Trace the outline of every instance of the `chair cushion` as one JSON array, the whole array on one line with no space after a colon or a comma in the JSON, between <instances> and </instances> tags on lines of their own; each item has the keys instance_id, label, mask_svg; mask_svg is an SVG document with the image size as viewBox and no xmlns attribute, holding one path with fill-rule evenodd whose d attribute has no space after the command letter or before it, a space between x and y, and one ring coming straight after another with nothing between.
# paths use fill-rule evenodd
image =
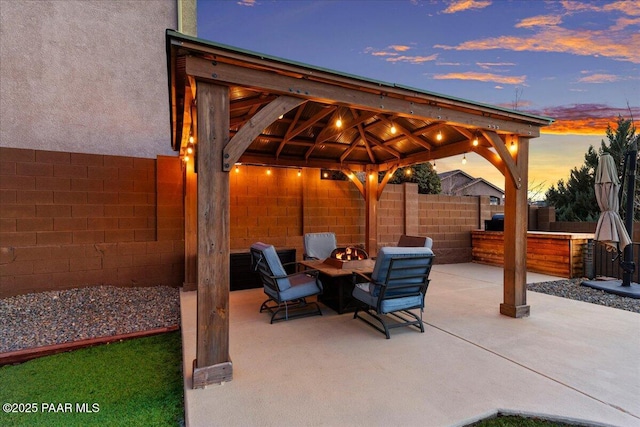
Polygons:
<instances>
[{"instance_id":1,"label":"chair cushion","mask_svg":"<svg viewBox=\"0 0 640 427\"><path fill-rule=\"evenodd\" d=\"M303 273L290 276L290 287L284 291L281 291L279 296L275 291L270 288L265 288L265 292L270 296L279 301L287 301L319 294L322 290L322 286L319 279L317 283L315 277Z\"/></svg>"},{"instance_id":2,"label":"chair cushion","mask_svg":"<svg viewBox=\"0 0 640 427\"><path fill-rule=\"evenodd\" d=\"M269 245L261 242L256 242L251 247L261 252L266 262L274 276L287 276L287 272L282 265L277 253L273 245ZM291 287L291 284L288 278L277 279L278 285L281 291L285 291Z\"/></svg>"},{"instance_id":3,"label":"chair cushion","mask_svg":"<svg viewBox=\"0 0 640 427\"><path fill-rule=\"evenodd\" d=\"M306 256L321 259L325 259L329 257L331 253L337 246L335 233L331 232L325 232L321 233L306 233L304 237L304 247Z\"/></svg>"},{"instance_id":4,"label":"chair cushion","mask_svg":"<svg viewBox=\"0 0 640 427\"><path fill-rule=\"evenodd\" d=\"M422 307L424 299L420 294L406 297L385 299L382 303L380 309L379 314L384 314L400 310ZM377 307L378 301L378 294L377 290L379 287L371 283L366 282L356 284L352 293L353 297L372 307Z\"/></svg>"},{"instance_id":5,"label":"chair cushion","mask_svg":"<svg viewBox=\"0 0 640 427\"><path fill-rule=\"evenodd\" d=\"M379 250L373 272L371 277L374 282L384 282L389 269L391 258L405 258L418 257L428 255L433 255L432 249L425 247L384 247ZM422 261L416 261L417 264Z\"/></svg>"}]
</instances>

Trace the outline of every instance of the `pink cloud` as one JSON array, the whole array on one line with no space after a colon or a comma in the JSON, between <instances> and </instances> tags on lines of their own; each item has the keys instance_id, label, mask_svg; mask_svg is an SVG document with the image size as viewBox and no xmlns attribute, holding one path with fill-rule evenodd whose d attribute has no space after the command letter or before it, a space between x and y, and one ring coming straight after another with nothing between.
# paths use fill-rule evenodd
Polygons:
<instances>
[{"instance_id":1,"label":"pink cloud","mask_svg":"<svg viewBox=\"0 0 640 427\"><path fill-rule=\"evenodd\" d=\"M605 135L606 130L608 125L614 125L619 115L629 119L632 115L635 118L640 117L640 107L621 108L613 107L603 104L572 104L570 105L550 107L540 110L529 110L530 113L543 115L554 118L556 121L550 126L542 129L542 132L548 134L571 134L594 135Z\"/></svg>"},{"instance_id":2,"label":"pink cloud","mask_svg":"<svg viewBox=\"0 0 640 427\"><path fill-rule=\"evenodd\" d=\"M524 19L514 26L517 28L525 28L543 26L554 26L558 25L562 23L562 18L557 15L540 15Z\"/></svg>"},{"instance_id":3,"label":"pink cloud","mask_svg":"<svg viewBox=\"0 0 640 427\"><path fill-rule=\"evenodd\" d=\"M449 5L443 12L448 14L460 12L475 9L481 9L490 6L493 2L490 0L453 0Z\"/></svg>"},{"instance_id":4,"label":"pink cloud","mask_svg":"<svg viewBox=\"0 0 640 427\"><path fill-rule=\"evenodd\" d=\"M435 75L432 78L439 80L449 79L456 80L467 80L487 82L493 82L503 84L511 84L513 85L522 84L526 81L526 76L502 76L490 73L463 72L459 73L451 73Z\"/></svg>"}]
</instances>

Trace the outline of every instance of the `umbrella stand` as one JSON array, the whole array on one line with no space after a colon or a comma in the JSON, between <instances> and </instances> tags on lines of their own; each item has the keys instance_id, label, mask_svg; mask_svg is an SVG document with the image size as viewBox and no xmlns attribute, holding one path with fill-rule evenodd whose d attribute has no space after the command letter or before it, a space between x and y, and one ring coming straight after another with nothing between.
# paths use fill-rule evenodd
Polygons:
<instances>
[{"instance_id":1,"label":"umbrella stand","mask_svg":"<svg viewBox=\"0 0 640 427\"><path fill-rule=\"evenodd\" d=\"M623 273L622 284L617 280L600 281L594 280L583 281L582 285L607 292L636 299L640 298L640 284L632 283L631 279L636 267L633 261L633 244L628 244L623 251L624 256L620 263ZM625 227L629 236L633 236L634 199L638 149L636 140L634 141L628 151L626 160L628 168L627 175L627 195L626 206Z\"/></svg>"}]
</instances>

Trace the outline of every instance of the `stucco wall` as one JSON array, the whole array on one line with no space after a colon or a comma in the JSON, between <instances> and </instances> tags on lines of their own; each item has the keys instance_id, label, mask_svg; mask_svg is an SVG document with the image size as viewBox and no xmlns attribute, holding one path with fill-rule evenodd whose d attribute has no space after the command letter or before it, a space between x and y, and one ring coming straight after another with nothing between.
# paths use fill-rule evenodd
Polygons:
<instances>
[{"instance_id":1,"label":"stucco wall","mask_svg":"<svg viewBox=\"0 0 640 427\"><path fill-rule=\"evenodd\" d=\"M72 1L64 0L12 1L0 0L0 117L0 146L31 149L154 158L159 154L175 155L170 147L170 126L164 29L177 27L177 8L175 0L121 1Z\"/></svg>"}]
</instances>

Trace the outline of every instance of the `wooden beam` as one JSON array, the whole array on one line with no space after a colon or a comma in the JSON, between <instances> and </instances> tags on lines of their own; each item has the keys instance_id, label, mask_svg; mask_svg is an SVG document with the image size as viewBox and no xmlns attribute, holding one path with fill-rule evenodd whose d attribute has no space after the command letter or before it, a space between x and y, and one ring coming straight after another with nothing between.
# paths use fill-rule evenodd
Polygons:
<instances>
[{"instance_id":1,"label":"wooden beam","mask_svg":"<svg viewBox=\"0 0 640 427\"><path fill-rule=\"evenodd\" d=\"M193 375L195 387L205 387L210 380L216 383L232 380L229 351L229 300L230 282L229 259L230 255L229 228L229 174L221 169L223 148L227 145L229 124L229 88L198 81L197 85L198 115L198 123L197 166L198 170L197 207L198 260L197 334L196 360ZM194 379L203 379L197 383Z\"/></svg>"},{"instance_id":2,"label":"wooden beam","mask_svg":"<svg viewBox=\"0 0 640 427\"><path fill-rule=\"evenodd\" d=\"M385 175L381 183L380 182L378 187L377 194L377 200L379 200L385 187L390 179L394 176L393 175L397 169L397 166L394 166L386 171Z\"/></svg>"},{"instance_id":3,"label":"wooden beam","mask_svg":"<svg viewBox=\"0 0 640 427\"><path fill-rule=\"evenodd\" d=\"M531 308L527 305L526 290L528 205L527 197L528 193L527 183L528 171L529 141L523 138L518 144L517 163L517 172L524 182L520 187L516 186L511 179L505 177L505 209L504 232L504 275L503 302L500 306L500 314L518 318L529 316Z\"/></svg>"},{"instance_id":4,"label":"wooden beam","mask_svg":"<svg viewBox=\"0 0 640 427\"><path fill-rule=\"evenodd\" d=\"M482 133L485 138L489 141L501 158L505 165L505 168L508 173L509 178L511 179L516 188L520 188L523 184L527 185L526 181L523 183L521 173L507 147L498 134L492 131L484 131L483 129Z\"/></svg>"},{"instance_id":5,"label":"wooden beam","mask_svg":"<svg viewBox=\"0 0 640 427\"><path fill-rule=\"evenodd\" d=\"M529 137L539 137L540 127L549 123L537 125L500 118L487 113L470 113L446 106L433 105L425 100L422 104L418 93L411 100L385 96L377 93L341 86L327 82L322 82L279 74L259 69L252 69L219 61L212 61L192 56L186 58L186 73L208 81L240 85L252 88L303 97L307 99L330 104L343 103L355 108L385 113L393 113L410 117L447 122L468 128L497 130ZM467 109L474 108L466 105Z\"/></svg>"},{"instance_id":6,"label":"wooden beam","mask_svg":"<svg viewBox=\"0 0 640 427\"><path fill-rule=\"evenodd\" d=\"M224 147L222 169L226 172L230 171L233 166L238 160L242 154L255 139L265 128L276 120L280 115L284 114L306 102L304 99L287 96L281 96L270 103L257 113L242 127ZM228 124L229 120L227 117L227 134L229 129Z\"/></svg>"},{"instance_id":7,"label":"wooden beam","mask_svg":"<svg viewBox=\"0 0 640 427\"><path fill-rule=\"evenodd\" d=\"M358 178L357 176L351 169L347 168L342 168L341 170L356 187L359 191L362 197L364 198L366 197L365 193L365 189L362 183Z\"/></svg>"},{"instance_id":8,"label":"wooden beam","mask_svg":"<svg viewBox=\"0 0 640 427\"><path fill-rule=\"evenodd\" d=\"M365 227L365 249L369 254L373 254L377 249L377 221L378 217L377 213L378 197L378 171L376 167L372 166L367 166L364 186L365 188L365 212L366 216Z\"/></svg>"}]
</instances>

